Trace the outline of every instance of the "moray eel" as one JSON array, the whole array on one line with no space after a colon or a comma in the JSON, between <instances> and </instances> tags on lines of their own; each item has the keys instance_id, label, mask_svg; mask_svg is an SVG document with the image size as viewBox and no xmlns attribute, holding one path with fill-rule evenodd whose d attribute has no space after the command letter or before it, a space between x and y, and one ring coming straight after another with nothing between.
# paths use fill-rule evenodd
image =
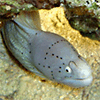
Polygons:
<instances>
[{"instance_id":1,"label":"moray eel","mask_svg":"<svg viewBox=\"0 0 100 100\"><path fill-rule=\"evenodd\" d=\"M37 25L34 24L34 12L30 14L31 13L21 12L19 16L14 19L15 20L6 21L2 29L2 32L4 40L6 44L6 45L10 51L15 57L25 68L38 75L44 78L46 78L56 82L61 83L74 87L79 88L77 87L82 87L90 85L93 79L92 74L91 68L90 67L84 58L81 57L75 49L67 40L60 36L54 33L46 32L39 30Z\"/></svg>"}]
</instances>

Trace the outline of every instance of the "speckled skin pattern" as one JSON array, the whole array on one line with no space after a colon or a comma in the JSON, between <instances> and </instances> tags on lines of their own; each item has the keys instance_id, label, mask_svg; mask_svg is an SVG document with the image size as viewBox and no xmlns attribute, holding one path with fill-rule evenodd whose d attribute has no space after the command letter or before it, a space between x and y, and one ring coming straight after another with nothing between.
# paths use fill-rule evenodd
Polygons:
<instances>
[{"instance_id":1,"label":"speckled skin pattern","mask_svg":"<svg viewBox=\"0 0 100 100\"><path fill-rule=\"evenodd\" d=\"M12 53L24 67L32 72L36 73L36 74L54 81L56 81L60 83L63 83L70 86L75 87L81 87L89 85L92 81L93 77L92 79L91 71L90 67L85 60L85 59L80 56L72 45L66 40L62 37L53 33L46 32L42 31L39 30L36 25L34 25L33 17L28 14L23 12L16 19L9 21L7 21L2 29L3 36L6 44L8 48Z\"/></svg>"}]
</instances>

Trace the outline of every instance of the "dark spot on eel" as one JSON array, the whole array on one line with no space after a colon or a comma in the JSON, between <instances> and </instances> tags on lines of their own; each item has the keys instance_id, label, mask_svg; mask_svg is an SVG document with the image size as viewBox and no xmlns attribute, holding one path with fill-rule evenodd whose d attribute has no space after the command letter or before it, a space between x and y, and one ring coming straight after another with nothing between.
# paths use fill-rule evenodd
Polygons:
<instances>
[{"instance_id":1,"label":"dark spot on eel","mask_svg":"<svg viewBox=\"0 0 100 100\"><path fill-rule=\"evenodd\" d=\"M40 63L37 64L40 65Z\"/></svg>"},{"instance_id":2,"label":"dark spot on eel","mask_svg":"<svg viewBox=\"0 0 100 100\"><path fill-rule=\"evenodd\" d=\"M28 44L31 45L31 43Z\"/></svg>"},{"instance_id":3,"label":"dark spot on eel","mask_svg":"<svg viewBox=\"0 0 100 100\"><path fill-rule=\"evenodd\" d=\"M61 66L58 68L61 69Z\"/></svg>"},{"instance_id":4,"label":"dark spot on eel","mask_svg":"<svg viewBox=\"0 0 100 100\"><path fill-rule=\"evenodd\" d=\"M50 66L47 67L50 68Z\"/></svg>"},{"instance_id":5,"label":"dark spot on eel","mask_svg":"<svg viewBox=\"0 0 100 100\"><path fill-rule=\"evenodd\" d=\"M60 59L63 59L61 56Z\"/></svg>"},{"instance_id":6,"label":"dark spot on eel","mask_svg":"<svg viewBox=\"0 0 100 100\"><path fill-rule=\"evenodd\" d=\"M51 55L54 56L54 54Z\"/></svg>"},{"instance_id":7,"label":"dark spot on eel","mask_svg":"<svg viewBox=\"0 0 100 100\"><path fill-rule=\"evenodd\" d=\"M37 35L37 33L34 34Z\"/></svg>"},{"instance_id":8,"label":"dark spot on eel","mask_svg":"<svg viewBox=\"0 0 100 100\"><path fill-rule=\"evenodd\" d=\"M46 60L46 56L44 59Z\"/></svg>"},{"instance_id":9,"label":"dark spot on eel","mask_svg":"<svg viewBox=\"0 0 100 100\"><path fill-rule=\"evenodd\" d=\"M56 58L59 58L59 56L56 56Z\"/></svg>"},{"instance_id":10,"label":"dark spot on eel","mask_svg":"<svg viewBox=\"0 0 100 100\"><path fill-rule=\"evenodd\" d=\"M65 65L65 63L62 64Z\"/></svg>"},{"instance_id":11,"label":"dark spot on eel","mask_svg":"<svg viewBox=\"0 0 100 100\"><path fill-rule=\"evenodd\" d=\"M45 67L45 65L42 66Z\"/></svg>"},{"instance_id":12,"label":"dark spot on eel","mask_svg":"<svg viewBox=\"0 0 100 100\"><path fill-rule=\"evenodd\" d=\"M61 73L61 71L58 72Z\"/></svg>"},{"instance_id":13,"label":"dark spot on eel","mask_svg":"<svg viewBox=\"0 0 100 100\"><path fill-rule=\"evenodd\" d=\"M46 52L46 56L48 53L49 52Z\"/></svg>"}]
</instances>

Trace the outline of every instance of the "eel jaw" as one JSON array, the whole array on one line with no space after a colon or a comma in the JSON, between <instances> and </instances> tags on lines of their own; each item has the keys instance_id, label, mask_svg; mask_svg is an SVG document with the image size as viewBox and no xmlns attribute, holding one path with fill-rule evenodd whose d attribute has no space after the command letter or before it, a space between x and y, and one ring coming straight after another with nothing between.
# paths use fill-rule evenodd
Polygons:
<instances>
[{"instance_id":1,"label":"eel jaw","mask_svg":"<svg viewBox=\"0 0 100 100\"><path fill-rule=\"evenodd\" d=\"M88 76L90 77L85 78L81 79L83 78L72 79L74 78L67 78L61 81L62 83L67 85L73 87L77 88L87 86L91 84L93 79L92 75Z\"/></svg>"}]
</instances>

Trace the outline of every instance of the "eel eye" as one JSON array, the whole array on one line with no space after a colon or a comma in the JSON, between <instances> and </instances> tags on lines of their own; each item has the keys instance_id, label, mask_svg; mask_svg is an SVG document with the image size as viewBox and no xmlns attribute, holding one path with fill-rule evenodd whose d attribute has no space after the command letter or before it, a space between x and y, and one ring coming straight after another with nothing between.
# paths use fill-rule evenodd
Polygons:
<instances>
[{"instance_id":1,"label":"eel eye","mask_svg":"<svg viewBox=\"0 0 100 100\"><path fill-rule=\"evenodd\" d=\"M65 70L67 73L71 73L71 68L68 66L66 66Z\"/></svg>"}]
</instances>

